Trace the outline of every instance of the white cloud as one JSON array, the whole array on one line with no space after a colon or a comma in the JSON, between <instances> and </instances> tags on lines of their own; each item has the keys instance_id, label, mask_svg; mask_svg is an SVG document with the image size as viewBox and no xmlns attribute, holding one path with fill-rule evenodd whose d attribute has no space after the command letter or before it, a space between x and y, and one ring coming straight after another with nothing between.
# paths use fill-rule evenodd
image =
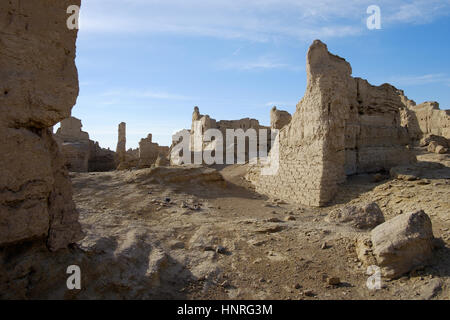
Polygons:
<instances>
[{"instance_id":1,"label":"white cloud","mask_svg":"<svg viewBox=\"0 0 450 320\"><path fill-rule=\"evenodd\" d=\"M232 61L221 61L219 64L219 68L224 69L233 69L246 71L251 70L273 69L286 68L290 67L288 64L279 62L278 60L273 58L262 56L255 59L246 61L230 60Z\"/></svg>"},{"instance_id":2,"label":"white cloud","mask_svg":"<svg viewBox=\"0 0 450 320\"><path fill-rule=\"evenodd\" d=\"M410 85L412 86L417 85L421 85L435 83L442 83L450 86L450 77L445 74L442 73L438 74L434 74L416 75L412 75L396 77L391 77L389 81L397 85L406 86Z\"/></svg>"},{"instance_id":3,"label":"white cloud","mask_svg":"<svg viewBox=\"0 0 450 320\"><path fill-rule=\"evenodd\" d=\"M366 32L365 20L368 16L366 10L369 5L373 4L373 0L350 0L344 1L322 0L201 0L92 0L84 2L81 12L81 32L118 33L175 34L179 35L204 36L232 39L242 39L263 42L282 39L308 41L317 38L345 37ZM427 23L438 17L450 14L450 0L381 0L376 2L381 8L383 29L387 25L399 23Z\"/></svg>"},{"instance_id":4,"label":"white cloud","mask_svg":"<svg viewBox=\"0 0 450 320\"><path fill-rule=\"evenodd\" d=\"M119 97L124 98L151 99L174 100L190 100L193 98L186 96L177 94L169 93L164 91L142 90L118 89L114 89L101 93L100 96L107 97Z\"/></svg>"},{"instance_id":5,"label":"white cloud","mask_svg":"<svg viewBox=\"0 0 450 320\"><path fill-rule=\"evenodd\" d=\"M391 13L384 18L389 23L400 23L423 24L429 23L438 17L445 16L450 14L450 1L446 0L415 0L402 4L398 5Z\"/></svg>"}]
</instances>

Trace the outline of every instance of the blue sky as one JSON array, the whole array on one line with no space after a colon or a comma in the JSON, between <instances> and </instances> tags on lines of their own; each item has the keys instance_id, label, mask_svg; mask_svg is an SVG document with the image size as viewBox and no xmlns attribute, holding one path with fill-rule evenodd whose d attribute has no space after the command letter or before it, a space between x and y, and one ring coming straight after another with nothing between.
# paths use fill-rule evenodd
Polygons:
<instances>
[{"instance_id":1,"label":"blue sky","mask_svg":"<svg viewBox=\"0 0 450 320\"><path fill-rule=\"evenodd\" d=\"M405 95L419 103L426 101L439 101L442 110L450 108L450 0L393 0L377 1L353 0L347 1L313 0L84 0L81 9L81 20L77 43L77 63L80 85L80 95L71 115L82 119L84 130L103 147L115 148L117 141L117 125L123 121L127 123L127 148L137 146L140 139L152 132L153 140L163 145L170 145L172 132L190 127L193 106L198 105L201 112L217 119L257 118L263 124L269 124L269 111L272 106L294 112L296 103L303 97L306 84L305 59L307 50L313 39L320 39L326 43L331 52L343 57L352 64L353 76L361 77L376 85L388 82L405 91ZM381 30L369 30L366 26L368 5L378 5L381 10Z\"/></svg>"}]
</instances>

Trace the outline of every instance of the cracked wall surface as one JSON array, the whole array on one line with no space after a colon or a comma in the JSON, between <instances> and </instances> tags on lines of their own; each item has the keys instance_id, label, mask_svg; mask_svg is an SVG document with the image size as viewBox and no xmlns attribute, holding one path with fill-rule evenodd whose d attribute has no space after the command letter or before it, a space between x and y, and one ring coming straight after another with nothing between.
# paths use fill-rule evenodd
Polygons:
<instances>
[{"instance_id":1,"label":"cracked wall surface","mask_svg":"<svg viewBox=\"0 0 450 320\"><path fill-rule=\"evenodd\" d=\"M350 64L342 58L328 52L327 45L316 39L309 49L307 55L307 88L304 96L298 104L289 124L283 127L279 134L279 169L275 175L251 174L251 178L258 192L281 199L313 206L323 206L333 199L339 184L345 181L347 175L359 173L386 170L395 165L413 162L415 159L405 146L409 141L407 129L401 126L400 110L403 106L398 90L391 85L385 84L378 87L370 85L366 80L351 77L352 71Z\"/></svg>"},{"instance_id":2,"label":"cracked wall surface","mask_svg":"<svg viewBox=\"0 0 450 320\"><path fill-rule=\"evenodd\" d=\"M51 127L69 116L78 94L78 78L75 63L75 43L78 31L68 29L66 25L67 14L66 10L69 5L80 5L80 0L49 0L29 1L9 0L0 2L0 130L2 155L0 159L0 246L38 238L46 239L48 247L52 250L63 248L79 239L81 232L76 209L72 199L72 187L56 142L52 136Z\"/></svg>"}]
</instances>

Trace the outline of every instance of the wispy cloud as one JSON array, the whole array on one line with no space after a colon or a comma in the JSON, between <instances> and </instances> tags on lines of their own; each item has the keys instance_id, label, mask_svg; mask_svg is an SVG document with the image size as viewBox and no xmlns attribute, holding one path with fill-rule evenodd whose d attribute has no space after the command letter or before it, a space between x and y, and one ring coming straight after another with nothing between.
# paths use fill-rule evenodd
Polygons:
<instances>
[{"instance_id":1,"label":"wispy cloud","mask_svg":"<svg viewBox=\"0 0 450 320\"><path fill-rule=\"evenodd\" d=\"M214 37L232 39L241 39L264 42L282 39L309 41L314 38L323 39L356 35L367 31L365 26L366 10L369 5L373 4L373 0L349 0L345 1L325 0L213 0L98 0L84 2L81 13L81 32L108 33L125 33L170 34ZM450 2L446 0L380 0L376 2L381 8L383 26L402 23L428 23L439 17L450 15Z\"/></svg>"},{"instance_id":2,"label":"wispy cloud","mask_svg":"<svg viewBox=\"0 0 450 320\"><path fill-rule=\"evenodd\" d=\"M450 1L446 0L414 0L404 3L400 2L394 9L389 11L389 14L385 16L385 21L389 23L418 24L424 24L432 22L435 19L439 17L446 16L450 14Z\"/></svg>"},{"instance_id":3,"label":"wispy cloud","mask_svg":"<svg viewBox=\"0 0 450 320\"><path fill-rule=\"evenodd\" d=\"M289 65L281 62L276 59L268 57L262 56L252 60L243 61L233 60L224 60L219 62L219 69L232 69L245 71L252 70L276 69L283 68L289 68Z\"/></svg>"},{"instance_id":4,"label":"wispy cloud","mask_svg":"<svg viewBox=\"0 0 450 320\"><path fill-rule=\"evenodd\" d=\"M390 78L390 82L395 83L393 84L405 86L410 85L410 86L421 85L435 83L439 83L444 84L450 86L450 77L446 74L441 73L437 74L412 75L407 76L393 77Z\"/></svg>"},{"instance_id":5,"label":"wispy cloud","mask_svg":"<svg viewBox=\"0 0 450 320\"><path fill-rule=\"evenodd\" d=\"M112 89L104 92L99 95L106 97L120 97L126 99L132 98L141 99L153 99L174 100L190 100L193 98L184 95L169 93L164 91L142 90L117 89L116 89Z\"/></svg>"}]
</instances>

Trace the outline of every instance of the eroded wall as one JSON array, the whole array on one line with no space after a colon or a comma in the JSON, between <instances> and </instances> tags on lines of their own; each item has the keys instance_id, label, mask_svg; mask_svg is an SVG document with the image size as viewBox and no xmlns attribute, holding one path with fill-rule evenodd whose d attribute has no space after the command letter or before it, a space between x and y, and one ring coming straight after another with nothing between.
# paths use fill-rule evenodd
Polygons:
<instances>
[{"instance_id":1,"label":"eroded wall","mask_svg":"<svg viewBox=\"0 0 450 320\"><path fill-rule=\"evenodd\" d=\"M81 234L77 211L73 202L71 184L57 145L52 136L51 127L69 116L78 94L78 80L75 62L75 43L78 31L66 28L67 10L68 5L80 5L80 0L51 0L29 1L10 0L0 2L0 95L0 130L2 155L0 159L0 247L33 239L46 239L48 247L52 250L63 248L79 239Z\"/></svg>"},{"instance_id":2,"label":"eroded wall","mask_svg":"<svg viewBox=\"0 0 450 320\"><path fill-rule=\"evenodd\" d=\"M342 58L328 52L326 45L316 39L308 50L307 59L307 88L304 96L298 105L289 124L283 127L279 134L279 168L276 174L264 176L259 173L250 175L258 192L281 199L313 206L323 206L333 199L339 184L346 180L346 175L361 172L369 172L387 169L394 165L413 162L414 158L405 146L408 141L406 129L400 125L400 109L402 105L396 89L390 85L372 86L365 80L351 77L352 70L350 64Z\"/></svg>"}]
</instances>

